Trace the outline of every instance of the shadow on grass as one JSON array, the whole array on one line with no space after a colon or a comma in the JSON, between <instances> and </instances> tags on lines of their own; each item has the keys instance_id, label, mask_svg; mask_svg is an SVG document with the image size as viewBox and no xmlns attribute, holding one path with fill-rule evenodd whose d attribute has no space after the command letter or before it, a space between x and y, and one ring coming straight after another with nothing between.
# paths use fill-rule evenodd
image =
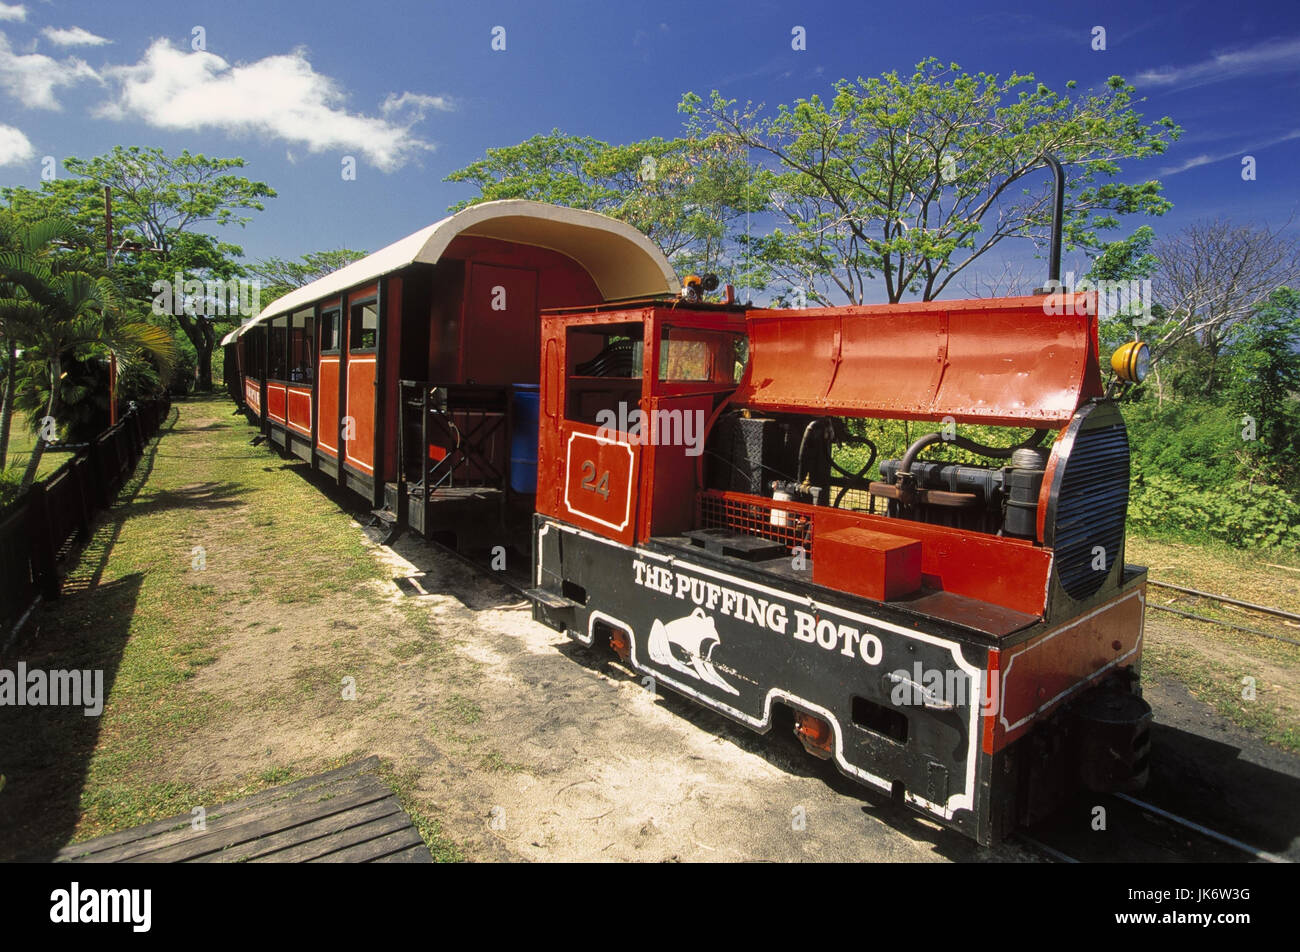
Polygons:
<instances>
[{"instance_id":1,"label":"shadow on grass","mask_svg":"<svg viewBox=\"0 0 1300 952\"><path fill-rule=\"evenodd\" d=\"M202 483L175 490L162 490L142 494L131 502L127 518L134 518L173 509L180 509L188 511L229 508L238 505L238 498L247 492L247 488L236 482L227 481Z\"/></svg>"},{"instance_id":2,"label":"shadow on grass","mask_svg":"<svg viewBox=\"0 0 1300 952\"><path fill-rule=\"evenodd\" d=\"M6 780L0 792L0 860L48 861L72 836L79 818L81 794L101 730L101 716L86 716L83 706L8 706L0 707L0 772ZM90 670L103 672L103 697L110 696L129 631L143 577L138 572L64 600L56 611L45 615L25 648L0 661L1 666L13 672L21 660L29 670Z\"/></svg>"},{"instance_id":3,"label":"shadow on grass","mask_svg":"<svg viewBox=\"0 0 1300 952\"><path fill-rule=\"evenodd\" d=\"M144 575L136 573L102 584L102 576L125 521L153 503L141 493L153 470L160 441L175 425L178 412L174 409L146 450L112 507L100 515L88 539L68 569L60 598L34 614L31 628L0 659L0 667L15 672L20 661L29 669L103 671L103 698L110 695L130 632ZM17 859L48 860L71 838L79 817L81 796L101 728L101 717L85 715L83 706L68 707L0 705L0 773L4 778L0 793L0 861Z\"/></svg>"}]
</instances>

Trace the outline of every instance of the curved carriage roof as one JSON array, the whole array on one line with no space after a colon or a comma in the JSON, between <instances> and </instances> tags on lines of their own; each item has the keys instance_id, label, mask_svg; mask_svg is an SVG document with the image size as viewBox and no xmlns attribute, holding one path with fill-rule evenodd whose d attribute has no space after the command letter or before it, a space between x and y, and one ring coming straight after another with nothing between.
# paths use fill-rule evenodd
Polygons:
<instances>
[{"instance_id":1,"label":"curved carriage roof","mask_svg":"<svg viewBox=\"0 0 1300 952\"><path fill-rule=\"evenodd\" d=\"M367 283L412 264L437 262L452 240L462 234L491 238L542 247L567 255L588 271L606 301L676 292L676 275L663 253L646 236L628 224L594 212L524 200L499 200L471 206L275 300L256 317L227 334L220 343L228 344L255 325Z\"/></svg>"}]
</instances>

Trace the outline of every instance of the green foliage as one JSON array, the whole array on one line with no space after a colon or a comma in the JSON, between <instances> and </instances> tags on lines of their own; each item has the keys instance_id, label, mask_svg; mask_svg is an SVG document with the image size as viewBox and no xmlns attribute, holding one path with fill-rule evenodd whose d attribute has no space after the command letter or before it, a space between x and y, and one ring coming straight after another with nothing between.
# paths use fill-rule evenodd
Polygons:
<instances>
[{"instance_id":1,"label":"green foliage","mask_svg":"<svg viewBox=\"0 0 1300 952\"><path fill-rule=\"evenodd\" d=\"M1248 472L1238 416L1230 406L1202 401L1177 401L1159 405L1152 399L1125 406L1124 412L1128 430L1135 477L1145 474L1168 474L1190 485L1211 489L1228 486Z\"/></svg>"},{"instance_id":2,"label":"green foliage","mask_svg":"<svg viewBox=\"0 0 1300 952\"><path fill-rule=\"evenodd\" d=\"M1246 444L1254 464L1287 480L1294 480L1300 461L1300 291L1281 287L1269 299L1264 307L1238 325L1230 347L1231 362L1229 391L1231 401L1247 423L1253 419L1256 439Z\"/></svg>"},{"instance_id":3,"label":"green foliage","mask_svg":"<svg viewBox=\"0 0 1300 952\"><path fill-rule=\"evenodd\" d=\"M18 465L0 469L0 512L19 496L23 472Z\"/></svg>"},{"instance_id":4,"label":"green foliage","mask_svg":"<svg viewBox=\"0 0 1300 952\"><path fill-rule=\"evenodd\" d=\"M1119 182L1120 160L1160 155L1181 132L1167 117L1149 125L1135 109L1134 89L1117 76L1093 93L1055 93L1029 75L972 74L927 58L906 78L894 71L875 78L839 81L829 101L815 95L778 108L774 116L747 102L742 108L714 91L708 102L689 92L680 103L693 136L716 136L777 163L768 183L782 229L755 244L778 278L805 288L809 299L828 302L836 295L860 304L866 281L880 277L891 303L912 295L934 300L965 267L1006 238L1041 234L1050 220L1050 179L1041 166L1043 152L1052 152L1068 170L1064 228L1067 247L1099 249L1099 232L1117 227L1120 214L1162 215L1170 206L1157 181Z\"/></svg>"},{"instance_id":5,"label":"green foliage","mask_svg":"<svg viewBox=\"0 0 1300 952\"><path fill-rule=\"evenodd\" d=\"M1159 406L1150 400L1126 408L1133 467L1129 512L1130 526L1139 531L1192 541L1216 539L1244 548L1269 547L1300 549L1300 500L1285 486L1270 482L1255 464L1251 442L1244 439L1241 417L1232 405L1188 399Z\"/></svg>"},{"instance_id":6,"label":"green foliage","mask_svg":"<svg viewBox=\"0 0 1300 952\"><path fill-rule=\"evenodd\" d=\"M60 247L60 236L67 233L67 223L55 218L23 225L8 213L0 221L0 314L6 338L19 345L29 374L43 383L48 395L43 397L37 384L20 388L6 403L6 414L25 399L34 420L68 407L60 392L68 384L66 370L113 355L123 364L149 359L166 374L175 364L176 350L172 335L157 325L131 320L122 305L120 289L99 259L78 249ZM24 489L34 480L46 444L37 440L23 476ZM77 393L75 377L71 394Z\"/></svg>"},{"instance_id":7,"label":"green foliage","mask_svg":"<svg viewBox=\"0 0 1300 952\"><path fill-rule=\"evenodd\" d=\"M1223 541L1239 548L1280 548L1300 551L1300 505L1292 495L1275 486L1242 479L1213 489L1175 476L1156 472L1144 475L1134 482L1129 505L1129 526L1152 534L1197 541L1209 538Z\"/></svg>"},{"instance_id":8,"label":"green foliage","mask_svg":"<svg viewBox=\"0 0 1300 952\"><path fill-rule=\"evenodd\" d=\"M249 273L261 280L261 304L264 308L276 299L292 290L319 279L366 256L366 252L349 249L335 249L305 254L297 262L273 257L257 263L248 268Z\"/></svg>"},{"instance_id":9,"label":"green foliage","mask_svg":"<svg viewBox=\"0 0 1300 952\"><path fill-rule=\"evenodd\" d=\"M1093 259L1090 270L1075 289L1081 291L1104 287L1103 281L1111 286L1121 285L1127 288L1136 283L1140 290L1149 286L1150 278L1160 264L1152 250L1156 237L1151 226L1142 225L1127 238L1103 244ZM1109 365L1109 357L1118 346L1132 339L1145 328L1161 325L1165 318L1164 309L1144 294L1140 294L1135 298L1110 296L1115 309L1099 316L1099 336L1104 368ZM1149 313L1145 313L1143 305L1149 307Z\"/></svg>"},{"instance_id":10,"label":"green foliage","mask_svg":"<svg viewBox=\"0 0 1300 952\"><path fill-rule=\"evenodd\" d=\"M197 230L205 226L245 225L252 218L245 212L265 210L264 200L277 194L266 184L233 173L245 165L243 158L218 158L184 151L172 157L159 148L117 147L107 154L87 159L68 158L63 165L75 177L44 182L39 192L15 187L0 190L13 215L29 223L58 216L76 224L75 248L103 262L108 241L105 231L105 187L110 187L114 225L112 238L114 278L127 305L144 321L154 297L155 281L173 282L178 271L187 280L223 280L243 276L244 270L236 261L243 249ZM166 316L167 326L182 331L196 352L201 387L206 389L210 380L210 359L222 325L238 324L238 316L179 313Z\"/></svg>"}]
</instances>

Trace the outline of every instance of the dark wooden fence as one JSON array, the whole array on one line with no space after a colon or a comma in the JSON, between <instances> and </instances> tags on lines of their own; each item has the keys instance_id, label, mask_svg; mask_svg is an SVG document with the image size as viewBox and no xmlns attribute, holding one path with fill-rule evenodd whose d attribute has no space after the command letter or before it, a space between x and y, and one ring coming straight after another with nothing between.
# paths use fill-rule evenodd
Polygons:
<instances>
[{"instance_id":1,"label":"dark wooden fence","mask_svg":"<svg viewBox=\"0 0 1300 952\"><path fill-rule=\"evenodd\" d=\"M96 511L109 508L137 465L149 440L154 436L170 412L170 400L166 398L134 405L119 422L101 433L54 472L0 511L0 645L6 643L39 599L57 599L61 588L60 563L89 536Z\"/></svg>"}]
</instances>

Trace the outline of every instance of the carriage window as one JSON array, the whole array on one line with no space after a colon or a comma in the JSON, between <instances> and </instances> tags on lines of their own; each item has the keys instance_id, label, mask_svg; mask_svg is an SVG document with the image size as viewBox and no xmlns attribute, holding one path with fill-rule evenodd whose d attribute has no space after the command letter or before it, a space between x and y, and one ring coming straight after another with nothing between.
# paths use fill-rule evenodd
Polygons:
<instances>
[{"instance_id":1,"label":"carriage window","mask_svg":"<svg viewBox=\"0 0 1300 952\"><path fill-rule=\"evenodd\" d=\"M351 351L371 350L376 348L378 320L376 303L372 302L353 305L350 312L350 341L349 346Z\"/></svg>"},{"instance_id":2,"label":"carriage window","mask_svg":"<svg viewBox=\"0 0 1300 952\"><path fill-rule=\"evenodd\" d=\"M320 349L322 353L330 353L339 351L339 327L341 312L338 308L326 311L321 313L320 333Z\"/></svg>"},{"instance_id":3,"label":"carriage window","mask_svg":"<svg viewBox=\"0 0 1300 952\"><path fill-rule=\"evenodd\" d=\"M268 354L269 359L268 378L275 380L287 380L287 359L286 355L287 345L288 317L272 320L269 331Z\"/></svg>"},{"instance_id":4,"label":"carriage window","mask_svg":"<svg viewBox=\"0 0 1300 952\"><path fill-rule=\"evenodd\" d=\"M642 388L641 378L644 346L643 324L638 323L570 327L567 331L566 344L567 377L566 384L566 417L573 421L599 425L604 410L614 412L615 419L626 420L631 409L637 408Z\"/></svg>"},{"instance_id":5,"label":"carriage window","mask_svg":"<svg viewBox=\"0 0 1300 952\"><path fill-rule=\"evenodd\" d=\"M702 382L724 384L739 383L747 355L746 340L742 334L671 327L666 327L661 336L658 380L668 382Z\"/></svg>"},{"instance_id":6,"label":"carriage window","mask_svg":"<svg viewBox=\"0 0 1300 952\"><path fill-rule=\"evenodd\" d=\"M263 364L262 339L263 327L252 327L240 340L246 362L248 375L259 380L263 378Z\"/></svg>"},{"instance_id":7,"label":"carriage window","mask_svg":"<svg viewBox=\"0 0 1300 952\"><path fill-rule=\"evenodd\" d=\"M290 320L289 349L289 381L310 384L314 379L315 353L313 334L313 310L306 310L294 314Z\"/></svg>"}]
</instances>

